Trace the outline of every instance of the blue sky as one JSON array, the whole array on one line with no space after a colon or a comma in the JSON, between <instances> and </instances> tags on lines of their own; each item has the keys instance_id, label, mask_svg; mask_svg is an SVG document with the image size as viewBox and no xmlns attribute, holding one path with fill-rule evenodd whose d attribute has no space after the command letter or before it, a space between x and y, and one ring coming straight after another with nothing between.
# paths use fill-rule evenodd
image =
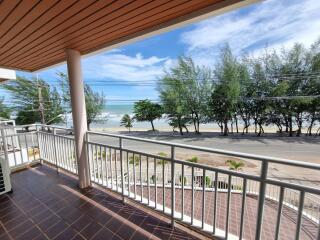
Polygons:
<instances>
[{"instance_id":1,"label":"blue sky","mask_svg":"<svg viewBox=\"0 0 320 240\"><path fill-rule=\"evenodd\" d=\"M159 35L97 55L89 57L83 59L84 80L97 91L103 91L109 103L118 103L112 100L123 99L157 99L156 82L161 76L164 70L174 65L178 56L183 55L192 56L198 65L214 66L215 60L221 48L227 41L235 53L240 54L244 51L257 55L267 46L271 48L279 49L284 46L290 46L295 42L300 42L308 46L320 36L320 0L268 0L196 23L176 30ZM65 71L67 66L63 65L38 73L39 77L56 85L56 71ZM31 74L17 72L21 75L30 76ZM145 86L136 86L141 82Z\"/></svg>"}]
</instances>

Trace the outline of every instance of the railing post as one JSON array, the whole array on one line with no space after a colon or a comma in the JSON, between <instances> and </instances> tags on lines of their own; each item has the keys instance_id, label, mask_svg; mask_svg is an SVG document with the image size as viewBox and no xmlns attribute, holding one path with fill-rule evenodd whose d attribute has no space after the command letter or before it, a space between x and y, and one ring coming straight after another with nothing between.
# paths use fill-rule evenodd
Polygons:
<instances>
[{"instance_id":1,"label":"railing post","mask_svg":"<svg viewBox=\"0 0 320 240\"><path fill-rule=\"evenodd\" d=\"M122 144L122 139L120 136L119 141L120 157L120 163L121 179L121 187L122 199L123 203L125 202L124 187L124 180L123 165L123 161L122 146L123 142Z\"/></svg>"},{"instance_id":2,"label":"railing post","mask_svg":"<svg viewBox=\"0 0 320 240\"><path fill-rule=\"evenodd\" d=\"M41 147L41 141L39 137L39 132L38 125L36 125L36 133L37 137L38 147L39 156L40 164L43 165L43 161L41 157L40 151Z\"/></svg>"},{"instance_id":3,"label":"railing post","mask_svg":"<svg viewBox=\"0 0 320 240\"><path fill-rule=\"evenodd\" d=\"M55 162L57 171L59 174L58 159L57 150L56 135L56 130L57 129L53 128L53 140L54 150L54 154L55 160L54 158Z\"/></svg>"},{"instance_id":4,"label":"railing post","mask_svg":"<svg viewBox=\"0 0 320 240\"><path fill-rule=\"evenodd\" d=\"M255 238L256 240L260 240L261 236L261 231L263 218L264 206L265 197L266 187L266 182L268 171L268 161L264 160L263 162L262 160L260 183L258 205L257 223L256 226L256 234Z\"/></svg>"},{"instance_id":5,"label":"railing post","mask_svg":"<svg viewBox=\"0 0 320 240\"><path fill-rule=\"evenodd\" d=\"M171 227L174 228L175 224L175 190L175 161L174 163L175 155L175 150L174 146L171 146Z\"/></svg>"},{"instance_id":6,"label":"railing post","mask_svg":"<svg viewBox=\"0 0 320 240\"><path fill-rule=\"evenodd\" d=\"M7 143L5 135L5 133L4 129L0 127L1 129L1 134L3 146L3 150L5 158L5 159L8 165L6 166L10 166L9 162L8 151L7 147Z\"/></svg>"},{"instance_id":7,"label":"railing post","mask_svg":"<svg viewBox=\"0 0 320 240\"><path fill-rule=\"evenodd\" d=\"M89 138L89 134L90 133L86 132L85 137L85 146L86 144L85 149L87 165L89 169L88 170L89 173L90 187L92 187L91 176L91 169L90 160L89 143L90 139ZM76 155L76 150L74 146L74 148L75 160L77 164L76 168L76 172L78 172L78 164L80 163L78 163ZM107 157L107 152L106 155ZM93 158L93 156L91 157ZM93 161L93 159L91 160ZM108 179L107 180L108 182Z\"/></svg>"}]
</instances>

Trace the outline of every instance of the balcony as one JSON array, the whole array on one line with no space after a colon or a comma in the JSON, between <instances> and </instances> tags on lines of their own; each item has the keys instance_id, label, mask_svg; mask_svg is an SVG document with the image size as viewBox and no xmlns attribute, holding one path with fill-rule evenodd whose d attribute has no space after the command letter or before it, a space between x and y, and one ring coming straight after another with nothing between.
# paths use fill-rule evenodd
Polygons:
<instances>
[{"instance_id":1,"label":"balcony","mask_svg":"<svg viewBox=\"0 0 320 240\"><path fill-rule=\"evenodd\" d=\"M142 239L146 238L171 239L215 238L232 239L257 239L257 233L263 239L319 239L320 190L316 181L288 181L281 178L281 171L275 176L271 170L282 166L302 169L316 180L320 169L320 165L294 161L225 151L170 143L119 135L88 131L86 135L86 152L92 187L83 191L78 188L77 173L78 169L75 153L73 130L50 126L30 125L30 132L21 131L23 126L11 127L3 127L1 142L2 156L7 158L13 171L12 177L14 193L0 197L2 234L16 239L44 235L49 238L62 239L80 238L89 239L121 239ZM257 172L233 171L226 168L203 165L183 160L182 157L184 152L208 154L214 160L219 155L244 159L248 161L254 161L261 170ZM154 153L156 146L168 155ZM17 171L27 166L34 166L25 171Z\"/></svg>"},{"instance_id":2,"label":"balcony","mask_svg":"<svg viewBox=\"0 0 320 240\"><path fill-rule=\"evenodd\" d=\"M0 232L0 239L140 239L199 239L177 228L172 229L167 222L148 213L136 207L123 203L118 197L97 188L93 188L86 190L79 190L77 186L77 181L75 177L64 174L57 174L55 170L44 165L39 165L26 171L21 171L13 174L12 177L14 193L7 195L0 196L0 206L1 212L0 219L1 223Z\"/></svg>"}]
</instances>

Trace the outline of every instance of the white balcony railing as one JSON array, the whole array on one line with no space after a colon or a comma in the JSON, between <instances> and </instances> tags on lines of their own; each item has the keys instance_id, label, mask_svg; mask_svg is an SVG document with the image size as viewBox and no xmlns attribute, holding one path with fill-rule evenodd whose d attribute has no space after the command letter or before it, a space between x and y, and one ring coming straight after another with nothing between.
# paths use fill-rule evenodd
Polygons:
<instances>
[{"instance_id":1,"label":"white balcony railing","mask_svg":"<svg viewBox=\"0 0 320 240\"><path fill-rule=\"evenodd\" d=\"M312 181L285 181L270 174L270 166L277 165L300 169L308 174L308 171L320 173L320 164L267 157L215 149L198 147L181 144L176 144L121 135L109 134L89 131L86 138L87 154L92 182L116 192L127 198L137 201L170 217L173 225L176 221L207 233L229 239L260 239L262 234L267 235L271 232L274 239L278 239L280 232L286 230L285 219L289 219L295 228L295 239L302 239L306 236L310 239L320 239L320 193L319 184ZM77 175L77 163L75 158L74 141L71 129L50 126L28 125L30 132L18 131L26 126L1 126L0 152L5 153L10 165L13 169L27 164L43 161L61 169ZM206 153L214 160L216 155L228 156L257 162L261 170L256 173L248 173L244 171L234 171L221 167L215 167L187 161L181 159L182 153ZM253 233L244 230L251 221L254 219L255 224ZM169 154L160 156L153 149L161 149ZM256 208L254 216L248 215L248 209L253 206ZM269 209L274 209L275 216L271 216Z\"/></svg>"}]
</instances>

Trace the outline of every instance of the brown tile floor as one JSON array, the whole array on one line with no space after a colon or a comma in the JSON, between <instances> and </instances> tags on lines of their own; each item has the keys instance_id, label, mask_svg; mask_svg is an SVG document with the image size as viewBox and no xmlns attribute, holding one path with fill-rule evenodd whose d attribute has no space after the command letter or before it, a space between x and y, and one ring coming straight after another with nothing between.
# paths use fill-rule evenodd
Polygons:
<instances>
[{"instance_id":1,"label":"brown tile floor","mask_svg":"<svg viewBox=\"0 0 320 240\"><path fill-rule=\"evenodd\" d=\"M94 188L84 191L78 189L76 179L61 173L57 175L53 169L45 166L38 166L31 169L12 174L13 194L0 195L0 239L20 239L24 240L35 239L62 239L93 239L95 240L102 239L195 239L196 238L179 229L171 229L168 223L128 204L124 205L120 200L106 193Z\"/></svg>"}]
</instances>

